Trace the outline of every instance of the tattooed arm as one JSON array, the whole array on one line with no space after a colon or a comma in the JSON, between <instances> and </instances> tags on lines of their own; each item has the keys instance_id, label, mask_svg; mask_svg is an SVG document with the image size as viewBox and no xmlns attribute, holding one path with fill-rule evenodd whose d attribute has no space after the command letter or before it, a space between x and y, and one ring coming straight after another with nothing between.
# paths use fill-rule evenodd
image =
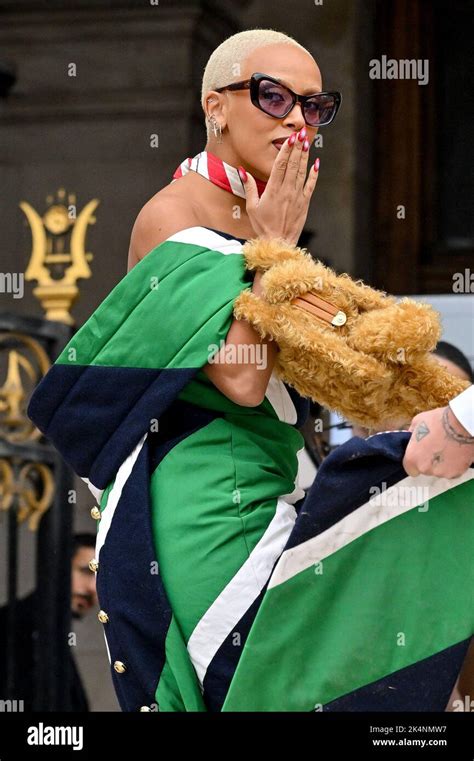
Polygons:
<instances>
[{"instance_id":1,"label":"tattooed arm","mask_svg":"<svg viewBox=\"0 0 474 761\"><path fill-rule=\"evenodd\" d=\"M474 386L472 386L451 402L449 406L421 413L413 418L410 428L412 435L406 450L403 466L408 475L413 476L423 474L449 478L454 478L465 472L474 461L474 438L472 424L472 412L474 405Z\"/></svg>"}]
</instances>

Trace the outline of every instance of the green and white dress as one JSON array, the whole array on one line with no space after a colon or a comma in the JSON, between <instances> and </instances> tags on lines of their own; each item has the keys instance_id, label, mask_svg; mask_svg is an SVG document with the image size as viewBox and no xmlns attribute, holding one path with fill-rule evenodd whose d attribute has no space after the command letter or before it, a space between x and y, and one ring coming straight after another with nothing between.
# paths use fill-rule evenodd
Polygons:
<instances>
[{"instance_id":1,"label":"green and white dress","mask_svg":"<svg viewBox=\"0 0 474 761\"><path fill-rule=\"evenodd\" d=\"M408 479L401 465L409 433L395 432L349 441L325 460L306 498L298 483L298 453L305 444L299 428L308 412L308 402L272 374L264 401L258 407L243 407L226 398L201 370L225 340L233 319L233 300L252 283L242 253L243 240L198 225L176 233L151 251L116 286L67 345L32 396L27 413L91 490L100 506L96 551L98 592L103 630L115 688L122 710L198 711L443 710L474 630L472 550L474 546L473 470L457 479Z\"/></svg>"}]
</instances>

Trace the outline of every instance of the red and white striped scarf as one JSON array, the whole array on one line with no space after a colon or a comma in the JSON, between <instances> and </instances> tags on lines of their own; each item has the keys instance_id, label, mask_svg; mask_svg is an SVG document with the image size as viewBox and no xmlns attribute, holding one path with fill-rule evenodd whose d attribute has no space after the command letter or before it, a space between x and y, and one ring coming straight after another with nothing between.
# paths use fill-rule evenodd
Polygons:
<instances>
[{"instance_id":1,"label":"red and white striped scarf","mask_svg":"<svg viewBox=\"0 0 474 761\"><path fill-rule=\"evenodd\" d=\"M241 179L237 168L227 163L209 151L202 151L195 156L185 159L176 170L173 175L173 182L181 177L191 170L198 173L216 185L242 198L246 198L245 187ZM260 197L265 189L267 182L255 178L259 197Z\"/></svg>"}]
</instances>

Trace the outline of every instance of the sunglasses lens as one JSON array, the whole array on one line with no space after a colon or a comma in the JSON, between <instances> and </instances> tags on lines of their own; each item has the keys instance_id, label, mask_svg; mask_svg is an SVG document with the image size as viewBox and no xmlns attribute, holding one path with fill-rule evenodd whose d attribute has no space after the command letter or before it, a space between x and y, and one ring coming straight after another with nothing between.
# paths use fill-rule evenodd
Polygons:
<instances>
[{"instance_id":1,"label":"sunglasses lens","mask_svg":"<svg viewBox=\"0 0 474 761\"><path fill-rule=\"evenodd\" d=\"M305 117L308 123L313 126L320 126L328 123L333 119L337 105L336 98L331 95L323 95L321 96L316 96L306 101L305 112Z\"/></svg>"},{"instance_id":2,"label":"sunglasses lens","mask_svg":"<svg viewBox=\"0 0 474 761\"><path fill-rule=\"evenodd\" d=\"M258 87L258 103L260 108L266 113L277 118L281 118L289 112L293 104L293 97L286 87L267 79L260 79ZM334 117L337 110L338 104L337 98L331 94L317 95L308 99L305 104L304 111L305 119L308 124L316 127L330 123Z\"/></svg>"},{"instance_id":3,"label":"sunglasses lens","mask_svg":"<svg viewBox=\"0 0 474 761\"><path fill-rule=\"evenodd\" d=\"M292 96L285 87L269 80L262 79L259 83L258 98L259 104L262 110L268 114L275 117L282 117L288 110L292 103Z\"/></svg>"}]
</instances>

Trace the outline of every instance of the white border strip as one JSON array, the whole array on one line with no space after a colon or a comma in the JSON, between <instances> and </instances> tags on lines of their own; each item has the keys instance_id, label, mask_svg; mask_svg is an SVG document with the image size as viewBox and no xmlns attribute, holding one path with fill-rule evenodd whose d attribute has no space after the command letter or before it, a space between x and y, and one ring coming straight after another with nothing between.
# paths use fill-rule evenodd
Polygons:
<instances>
[{"instance_id":1,"label":"white border strip","mask_svg":"<svg viewBox=\"0 0 474 761\"><path fill-rule=\"evenodd\" d=\"M273 370L268 383L265 395L268 399L280 421L295 425L297 421L297 411L292 399L286 387L281 379L277 375L275 370Z\"/></svg>"},{"instance_id":2,"label":"white border strip","mask_svg":"<svg viewBox=\"0 0 474 761\"><path fill-rule=\"evenodd\" d=\"M81 477L81 479L85 482L99 505L100 505L101 498L104 491L104 489L100 489L92 484L89 479L85 477Z\"/></svg>"},{"instance_id":3,"label":"white border strip","mask_svg":"<svg viewBox=\"0 0 474 761\"><path fill-rule=\"evenodd\" d=\"M112 662L111 660L111 656L109 647L107 639L105 632L105 630L103 627L103 632L105 643L107 654L108 659L110 666Z\"/></svg>"},{"instance_id":4,"label":"white border strip","mask_svg":"<svg viewBox=\"0 0 474 761\"><path fill-rule=\"evenodd\" d=\"M228 239L217 233L202 226L193 226L179 231L166 239L163 243L172 242L201 246L221 253L225 255L234 254L242 254L243 243L235 239Z\"/></svg>"},{"instance_id":5,"label":"white border strip","mask_svg":"<svg viewBox=\"0 0 474 761\"><path fill-rule=\"evenodd\" d=\"M188 652L202 687L209 664L223 643L260 593L267 582L273 566L281 553L292 530L296 519L296 510L279 497L275 514L262 537L239 570L216 599L197 624L190 637L187 646Z\"/></svg>"},{"instance_id":6,"label":"white border strip","mask_svg":"<svg viewBox=\"0 0 474 761\"><path fill-rule=\"evenodd\" d=\"M367 532L380 526L390 520L457 486L474 478L474 469L471 468L458 478L451 479L420 475L415 478L407 477L382 492L371 497L371 499L322 533L283 553L270 580L268 589L275 587L322 560L360 537ZM420 499L420 494L429 496Z\"/></svg>"},{"instance_id":7,"label":"white border strip","mask_svg":"<svg viewBox=\"0 0 474 761\"><path fill-rule=\"evenodd\" d=\"M137 459L148 435L147 431L132 451L124 461L118 470L116 475L114 484L109 493L106 506L102 512L97 535L95 555L96 560L99 560L100 551L104 543L112 521L114 513L121 496L124 487L131 473Z\"/></svg>"},{"instance_id":8,"label":"white border strip","mask_svg":"<svg viewBox=\"0 0 474 761\"><path fill-rule=\"evenodd\" d=\"M303 447L297 451L298 465L298 469L297 474L295 480L295 486L294 490L290 493L282 496L280 498L291 504L294 504L305 496L305 490L300 486L301 466L300 462L299 455L305 451L305 447Z\"/></svg>"}]
</instances>

